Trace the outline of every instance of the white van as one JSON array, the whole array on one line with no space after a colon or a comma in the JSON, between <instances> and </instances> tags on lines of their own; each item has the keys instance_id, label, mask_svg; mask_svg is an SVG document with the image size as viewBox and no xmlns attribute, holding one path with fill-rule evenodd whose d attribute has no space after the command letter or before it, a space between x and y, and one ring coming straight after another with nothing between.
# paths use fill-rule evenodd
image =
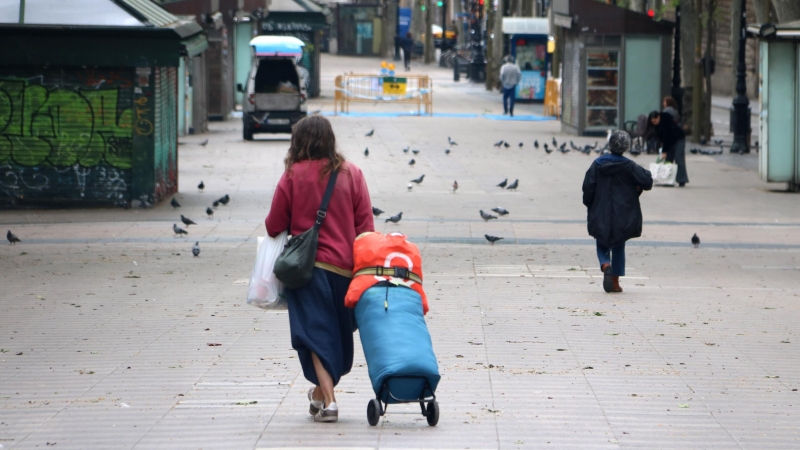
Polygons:
<instances>
[{"instance_id":1,"label":"white van","mask_svg":"<svg viewBox=\"0 0 800 450\"><path fill-rule=\"evenodd\" d=\"M243 93L243 139L252 141L254 133L280 133L291 132L291 127L307 115L307 71L298 64L303 54L304 43L297 38L284 36L257 36L250 41L250 45L254 52L253 64L246 84L237 86L238 91Z\"/></svg>"}]
</instances>

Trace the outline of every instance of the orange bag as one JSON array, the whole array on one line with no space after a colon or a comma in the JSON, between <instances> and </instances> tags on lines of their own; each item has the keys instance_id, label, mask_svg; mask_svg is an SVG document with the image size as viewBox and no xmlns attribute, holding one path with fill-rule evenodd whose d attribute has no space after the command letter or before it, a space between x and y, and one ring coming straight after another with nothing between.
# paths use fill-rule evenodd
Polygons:
<instances>
[{"instance_id":1,"label":"orange bag","mask_svg":"<svg viewBox=\"0 0 800 450\"><path fill-rule=\"evenodd\" d=\"M427 298L422 286L422 260L419 250L416 245L406 240L406 236L399 233L393 233L385 235L377 232L367 232L358 236L354 243L354 262L353 277L345 299L345 307L354 308L364 292L375 284L384 281L394 282L409 287L421 296L424 315L429 311Z\"/></svg>"}]
</instances>

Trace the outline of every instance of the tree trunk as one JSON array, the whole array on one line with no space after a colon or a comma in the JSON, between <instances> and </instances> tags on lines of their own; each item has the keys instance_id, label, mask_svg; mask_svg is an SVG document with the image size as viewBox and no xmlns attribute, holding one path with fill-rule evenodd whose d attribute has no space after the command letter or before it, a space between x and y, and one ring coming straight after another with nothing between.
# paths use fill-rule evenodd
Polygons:
<instances>
[{"instance_id":1,"label":"tree trunk","mask_svg":"<svg viewBox=\"0 0 800 450\"><path fill-rule=\"evenodd\" d=\"M711 68L711 60L714 55L714 47L716 31L715 20L715 15L717 11L717 0L707 0L706 30L705 75L704 110L704 121L703 130L708 142L710 142L713 131L711 120L712 81Z\"/></svg>"},{"instance_id":2,"label":"tree trunk","mask_svg":"<svg viewBox=\"0 0 800 450\"><path fill-rule=\"evenodd\" d=\"M522 0L522 5L521 16L524 17L533 17L534 15L534 0Z\"/></svg>"},{"instance_id":3,"label":"tree trunk","mask_svg":"<svg viewBox=\"0 0 800 450\"><path fill-rule=\"evenodd\" d=\"M770 0L752 0L754 11L758 24L764 24L770 22L769 15ZM736 8L739 9L738 5Z\"/></svg>"},{"instance_id":4,"label":"tree trunk","mask_svg":"<svg viewBox=\"0 0 800 450\"><path fill-rule=\"evenodd\" d=\"M393 60L395 45L394 45L397 28L397 2L400 0L386 0L383 4L383 39L381 51L381 57L390 60Z\"/></svg>"},{"instance_id":5,"label":"tree trunk","mask_svg":"<svg viewBox=\"0 0 800 450\"><path fill-rule=\"evenodd\" d=\"M737 71L738 73L739 40L741 17L741 0L731 0L731 32L730 37L731 41L731 67L733 84L731 82L731 96L735 98L737 94L736 89Z\"/></svg>"},{"instance_id":6,"label":"tree trunk","mask_svg":"<svg viewBox=\"0 0 800 450\"><path fill-rule=\"evenodd\" d=\"M798 20L800 20L800 1L796 0L772 0L777 16L777 23L786 23Z\"/></svg>"},{"instance_id":7,"label":"tree trunk","mask_svg":"<svg viewBox=\"0 0 800 450\"><path fill-rule=\"evenodd\" d=\"M504 2L503 0L498 0L498 7L495 13L492 35L492 61L491 70L495 81L491 87L492 90L497 86L499 79L499 73L503 58L503 39L502 22L505 12L503 8ZM487 74L489 70L487 66Z\"/></svg>"},{"instance_id":8,"label":"tree trunk","mask_svg":"<svg viewBox=\"0 0 800 450\"><path fill-rule=\"evenodd\" d=\"M487 35L486 50L485 86L487 90L493 90L495 77L492 69L493 63L493 48L494 39L492 38L494 26L494 16L500 13L490 7L487 8L486 25L486 33Z\"/></svg>"},{"instance_id":9,"label":"tree trunk","mask_svg":"<svg viewBox=\"0 0 800 450\"><path fill-rule=\"evenodd\" d=\"M695 49L698 36L697 31L697 23L698 17L695 12L697 9L696 0L681 0L682 13L681 18L681 39L680 46L682 66L682 72L681 76L684 87L692 87L694 82L693 77L696 58L695 53Z\"/></svg>"},{"instance_id":10,"label":"tree trunk","mask_svg":"<svg viewBox=\"0 0 800 450\"><path fill-rule=\"evenodd\" d=\"M425 5L425 0L414 0L412 4L412 18L410 27L410 31L412 34L414 40L417 41L421 40L421 37L425 30L425 24L424 11L422 10L422 6Z\"/></svg>"},{"instance_id":11,"label":"tree trunk","mask_svg":"<svg viewBox=\"0 0 800 450\"><path fill-rule=\"evenodd\" d=\"M693 55L691 61L693 61L692 110L692 141L698 143L703 135L703 94L703 74L701 61L702 49L702 44L699 38L702 33L702 22L703 0L697 0L694 4L696 13L695 28L695 45ZM685 17L689 14L685 14L681 17Z\"/></svg>"},{"instance_id":12,"label":"tree trunk","mask_svg":"<svg viewBox=\"0 0 800 450\"><path fill-rule=\"evenodd\" d=\"M435 52L432 29L433 19L433 15L432 0L424 0L426 8L425 11L425 42L424 63L429 64L433 62L435 57Z\"/></svg>"}]
</instances>

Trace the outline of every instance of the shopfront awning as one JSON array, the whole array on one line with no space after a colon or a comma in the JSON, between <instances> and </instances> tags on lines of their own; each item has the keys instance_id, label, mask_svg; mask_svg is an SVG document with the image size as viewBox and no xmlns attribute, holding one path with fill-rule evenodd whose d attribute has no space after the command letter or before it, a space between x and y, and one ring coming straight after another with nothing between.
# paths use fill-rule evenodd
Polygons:
<instances>
[{"instance_id":1,"label":"shopfront awning","mask_svg":"<svg viewBox=\"0 0 800 450\"><path fill-rule=\"evenodd\" d=\"M522 18L504 17L502 21L502 29L504 34L525 35L549 35L550 31L549 20L546 18Z\"/></svg>"}]
</instances>

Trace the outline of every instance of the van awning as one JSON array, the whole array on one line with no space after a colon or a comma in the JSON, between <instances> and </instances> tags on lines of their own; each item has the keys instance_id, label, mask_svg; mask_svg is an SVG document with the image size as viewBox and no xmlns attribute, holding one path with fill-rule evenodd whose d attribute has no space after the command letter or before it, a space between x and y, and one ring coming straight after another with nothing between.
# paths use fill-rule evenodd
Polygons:
<instances>
[{"instance_id":1,"label":"van awning","mask_svg":"<svg viewBox=\"0 0 800 450\"><path fill-rule=\"evenodd\" d=\"M296 38L288 36L257 36L250 41L250 46L254 48L256 57L274 56L297 57L301 57L303 53L303 48L305 44L300 40Z\"/></svg>"}]
</instances>

